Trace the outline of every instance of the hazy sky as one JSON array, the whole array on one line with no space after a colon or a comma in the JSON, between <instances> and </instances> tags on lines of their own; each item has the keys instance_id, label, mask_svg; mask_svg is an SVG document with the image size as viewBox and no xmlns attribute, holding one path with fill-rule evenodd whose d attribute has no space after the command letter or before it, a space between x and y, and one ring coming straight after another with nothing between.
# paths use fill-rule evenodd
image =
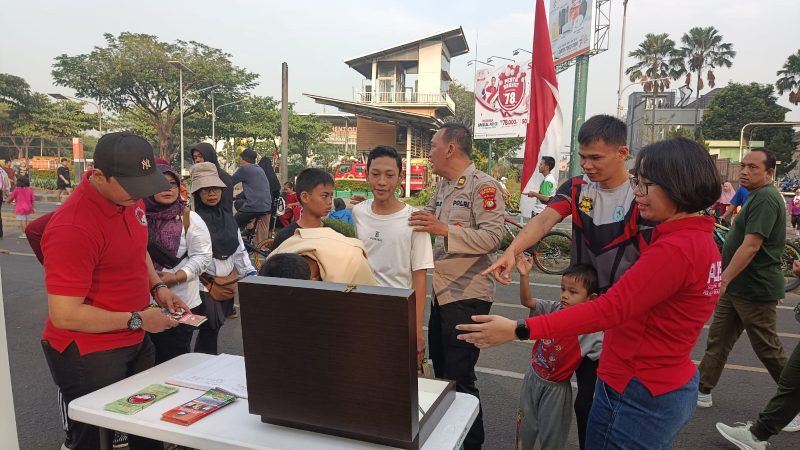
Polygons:
<instances>
[{"instance_id":1,"label":"hazy sky","mask_svg":"<svg viewBox=\"0 0 800 450\"><path fill-rule=\"evenodd\" d=\"M0 72L24 77L35 91L71 93L67 88L54 86L50 73L56 55L88 53L95 45L104 45L103 33L135 32L153 34L165 41L194 40L229 52L235 64L260 75L254 94L280 97L281 61L289 63L290 99L300 112L321 112L323 108L301 94L305 92L347 99L361 86L362 77L343 63L347 59L462 25L470 45L470 53L451 60L452 77L471 88L473 69L466 61L476 57L483 60L492 55L514 58L510 53L517 47L531 49L535 0L475 1L414 0L395 3L376 1L209 1L139 0L135 2L83 1L2 0L3 32L0 38ZM629 0L626 53L640 43L646 33L668 33L676 42L690 27L714 25L738 53L732 68L715 72L719 87L731 81L774 83L777 71L800 44L800 30L797 26L798 0ZM587 116L599 113L615 114L623 1L612 0L609 50L590 59ZM564 144L569 142L568 125L572 112L574 68L558 75L565 123ZM800 121L800 107L794 106L787 119ZM779 103L791 107L785 95ZM627 89L625 96L639 87Z\"/></svg>"}]
</instances>

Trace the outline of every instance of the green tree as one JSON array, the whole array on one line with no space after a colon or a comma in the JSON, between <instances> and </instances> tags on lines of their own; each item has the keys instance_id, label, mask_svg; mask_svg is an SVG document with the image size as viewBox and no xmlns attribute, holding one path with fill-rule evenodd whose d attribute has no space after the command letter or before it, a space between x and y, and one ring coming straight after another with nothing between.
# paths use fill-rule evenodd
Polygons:
<instances>
[{"instance_id":1,"label":"green tree","mask_svg":"<svg viewBox=\"0 0 800 450\"><path fill-rule=\"evenodd\" d=\"M328 122L318 121L314 115L305 115L291 114L289 118L289 152L297 155L298 159L304 166L308 167L312 161L310 158L315 147L325 141L330 134L333 126Z\"/></svg>"},{"instance_id":2,"label":"green tree","mask_svg":"<svg viewBox=\"0 0 800 450\"><path fill-rule=\"evenodd\" d=\"M655 131L656 117L656 99L659 93L669 88L671 80L675 80L685 72L683 61L674 41L670 39L667 33L658 34L648 33L636 49L630 52L629 56L636 59L636 63L626 69L625 73L629 76L630 82L641 82L645 92L652 92L653 98L652 118L650 122Z\"/></svg>"},{"instance_id":3,"label":"green tree","mask_svg":"<svg viewBox=\"0 0 800 450\"><path fill-rule=\"evenodd\" d=\"M780 78L774 83L779 95L783 95L788 91L790 103L796 105L800 104L800 49L794 54L789 56L782 69L777 71L777 74Z\"/></svg>"},{"instance_id":4,"label":"green tree","mask_svg":"<svg viewBox=\"0 0 800 450\"><path fill-rule=\"evenodd\" d=\"M48 102L46 108L37 112L33 117L34 121L39 128L42 136L55 138L74 137L78 137L82 131L94 129L98 122L97 114L84 112L84 106L82 103L69 100L60 100L53 102Z\"/></svg>"},{"instance_id":5,"label":"green tree","mask_svg":"<svg viewBox=\"0 0 800 450\"><path fill-rule=\"evenodd\" d=\"M509 158L514 156L519 148L524 144L526 138L503 138L501 139L487 139L473 140L472 160L478 169L489 173L489 161L491 161L492 170L490 175L495 176L496 170L499 174L504 165L500 163L505 161ZM491 143L491 155L488 151Z\"/></svg>"},{"instance_id":6,"label":"green tree","mask_svg":"<svg viewBox=\"0 0 800 450\"><path fill-rule=\"evenodd\" d=\"M31 92L29 84L23 78L9 74L0 74L0 104L2 108L0 112L0 132L8 142L12 144L17 151L18 157L27 157L29 146L38 134L32 125L33 116L42 110L48 101L47 96Z\"/></svg>"},{"instance_id":7,"label":"green tree","mask_svg":"<svg viewBox=\"0 0 800 450\"><path fill-rule=\"evenodd\" d=\"M474 124L474 107L475 101L474 92L468 89L463 85L456 81L452 81L448 87L448 94L455 104L455 115L445 119L445 122L453 122L463 124L472 131Z\"/></svg>"},{"instance_id":8,"label":"green tree","mask_svg":"<svg viewBox=\"0 0 800 450\"><path fill-rule=\"evenodd\" d=\"M693 27L681 37L682 46L680 51L688 69L685 85L690 86L692 73L696 73L695 108L695 136L699 136L700 131L698 126L699 118L699 101L700 91L704 88L703 71L707 69L706 80L710 88L715 88L715 76L712 70L718 67L731 67L736 53L733 49L733 44L722 42L723 38L716 28L710 27Z\"/></svg>"},{"instance_id":9,"label":"green tree","mask_svg":"<svg viewBox=\"0 0 800 450\"><path fill-rule=\"evenodd\" d=\"M242 98L254 85L257 75L233 65L230 59L231 55L198 42L177 40L173 43L160 42L156 36L124 32L117 37L105 33L106 47L96 47L89 53L71 56L64 54L57 57L52 73L56 84L74 89L78 97L96 99L104 108L121 115L137 107L137 116L152 126L156 131L161 157L169 158L174 150L173 142L175 126L180 120L179 97L179 70L168 61L180 61L191 70L183 72L184 105L184 117L201 114L208 110L211 90L199 91L206 87L217 85L216 91L220 93L215 99L229 101Z\"/></svg>"},{"instance_id":10,"label":"green tree","mask_svg":"<svg viewBox=\"0 0 800 450\"><path fill-rule=\"evenodd\" d=\"M701 123L701 129L705 137L710 140L739 140L742 127L748 123L755 122L783 122L788 109L777 104L777 98L772 85L755 83L746 84L732 83L720 90L709 103L704 113ZM773 151L782 163L778 168L778 173L782 174L791 170L797 164L793 157L793 149L791 143L791 128L762 128L756 130L757 135L751 135L751 139L764 139L765 147Z\"/></svg>"}]
</instances>

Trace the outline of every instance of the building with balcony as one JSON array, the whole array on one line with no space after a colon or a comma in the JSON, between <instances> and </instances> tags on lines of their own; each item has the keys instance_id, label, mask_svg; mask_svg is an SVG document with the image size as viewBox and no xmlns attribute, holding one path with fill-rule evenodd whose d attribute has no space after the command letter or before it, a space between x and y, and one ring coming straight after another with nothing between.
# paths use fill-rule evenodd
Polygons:
<instances>
[{"instance_id":1,"label":"building with balcony","mask_svg":"<svg viewBox=\"0 0 800 450\"><path fill-rule=\"evenodd\" d=\"M356 116L357 137L355 146L357 151L368 151L377 145L388 145L407 152L407 159L425 157L430 147L430 139L446 117L453 116L456 106L447 93L450 81L450 62L453 57L465 54L469 51L462 27L445 31L347 60L345 64L365 77L360 86L356 88L352 99L338 99L312 94L304 94L321 104L336 107L342 112Z\"/></svg>"}]
</instances>

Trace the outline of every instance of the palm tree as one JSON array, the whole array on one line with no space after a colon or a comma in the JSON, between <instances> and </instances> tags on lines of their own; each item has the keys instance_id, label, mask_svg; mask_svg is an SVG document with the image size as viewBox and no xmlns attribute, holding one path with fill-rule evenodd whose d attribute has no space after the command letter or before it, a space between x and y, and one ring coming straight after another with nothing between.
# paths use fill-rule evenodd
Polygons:
<instances>
[{"instance_id":1,"label":"palm tree","mask_svg":"<svg viewBox=\"0 0 800 450\"><path fill-rule=\"evenodd\" d=\"M777 71L777 75L781 77L776 81L775 86L779 94L782 95L789 91L789 102L796 105L800 103L800 49L794 54L789 56L782 69Z\"/></svg>"},{"instance_id":2,"label":"palm tree","mask_svg":"<svg viewBox=\"0 0 800 450\"><path fill-rule=\"evenodd\" d=\"M648 33L635 50L630 52L629 56L638 60L635 64L627 68L625 72L629 77L631 82L641 82L645 92L653 92L652 130L652 141L655 141L655 123L657 95L669 88L670 80L675 80L685 72L680 52L676 48L676 44L666 33L658 34Z\"/></svg>"},{"instance_id":3,"label":"palm tree","mask_svg":"<svg viewBox=\"0 0 800 450\"><path fill-rule=\"evenodd\" d=\"M696 72L697 79L696 84L695 115L694 124L696 137L701 134L698 128L699 116L699 95L704 86L702 71L707 69L706 80L710 88L715 87L715 76L712 69L719 67L724 67L728 68L732 66L732 60L737 54L732 48L734 44L722 42L723 37L714 26L708 27L694 27L682 36L681 41L683 45L680 50L688 68L686 79L686 86L691 85L691 73Z\"/></svg>"}]
</instances>

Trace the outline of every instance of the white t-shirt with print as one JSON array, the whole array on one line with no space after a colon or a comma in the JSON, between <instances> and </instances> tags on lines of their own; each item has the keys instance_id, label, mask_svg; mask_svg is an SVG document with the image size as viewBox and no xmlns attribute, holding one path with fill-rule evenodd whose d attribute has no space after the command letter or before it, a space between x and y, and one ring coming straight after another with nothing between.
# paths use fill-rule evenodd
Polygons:
<instances>
[{"instance_id":1,"label":"white t-shirt with print","mask_svg":"<svg viewBox=\"0 0 800 450\"><path fill-rule=\"evenodd\" d=\"M431 238L428 232L414 232L408 223L409 217L416 210L408 205L398 212L387 215L379 215L372 211L373 200L369 199L353 207L352 212L357 238L363 242L367 251L368 261L380 286L412 289L412 271L434 268Z\"/></svg>"}]
</instances>

